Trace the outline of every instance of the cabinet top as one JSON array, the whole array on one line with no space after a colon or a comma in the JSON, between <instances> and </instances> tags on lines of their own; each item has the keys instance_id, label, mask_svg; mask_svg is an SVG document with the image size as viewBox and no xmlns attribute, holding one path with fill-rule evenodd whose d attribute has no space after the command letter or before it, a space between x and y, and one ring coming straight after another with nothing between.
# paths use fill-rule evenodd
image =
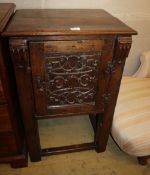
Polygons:
<instances>
[{"instance_id":1,"label":"cabinet top","mask_svg":"<svg viewBox=\"0 0 150 175\"><path fill-rule=\"evenodd\" d=\"M118 34L129 35L138 34L134 30L129 27L122 22L105 11L104 10L88 9L25 9L23 10L17 10L15 14L4 33L2 34L5 36L22 36L45 35L86 35L97 34Z\"/></svg>"},{"instance_id":2,"label":"cabinet top","mask_svg":"<svg viewBox=\"0 0 150 175\"><path fill-rule=\"evenodd\" d=\"M14 11L15 7L16 6L12 3L0 3L0 35L2 33L5 27Z\"/></svg>"}]
</instances>

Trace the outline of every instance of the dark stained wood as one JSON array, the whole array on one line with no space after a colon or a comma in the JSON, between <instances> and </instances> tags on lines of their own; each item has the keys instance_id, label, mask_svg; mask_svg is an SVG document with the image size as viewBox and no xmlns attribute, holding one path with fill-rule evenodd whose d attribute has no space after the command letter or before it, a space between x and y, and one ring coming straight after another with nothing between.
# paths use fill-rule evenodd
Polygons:
<instances>
[{"instance_id":1,"label":"dark stained wood","mask_svg":"<svg viewBox=\"0 0 150 175\"><path fill-rule=\"evenodd\" d=\"M8 22L14 11L15 7L16 6L12 3L0 3L0 36L1 34L6 26L6 25ZM0 76L0 103L6 103L6 99L3 88L3 85L1 81L1 74Z\"/></svg>"},{"instance_id":2,"label":"dark stained wood","mask_svg":"<svg viewBox=\"0 0 150 175\"><path fill-rule=\"evenodd\" d=\"M10 163L12 168L22 168L27 166L28 165L28 161L27 158L28 160L27 152L28 154L26 147L27 146L24 146L22 152L22 153L12 155L6 156L0 158L0 163Z\"/></svg>"},{"instance_id":3,"label":"dark stained wood","mask_svg":"<svg viewBox=\"0 0 150 175\"><path fill-rule=\"evenodd\" d=\"M6 98L4 92L2 85L1 78L0 80L0 104L2 104L6 102Z\"/></svg>"},{"instance_id":4,"label":"dark stained wood","mask_svg":"<svg viewBox=\"0 0 150 175\"><path fill-rule=\"evenodd\" d=\"M103 10L99 10L79 9L72 10L56 9L58 10L53 9L49 10L35 9L26 9L24 10L18 10L15 15L10 24L6 30L3 34L8 36L22 36L45 35L75 35L84 34L88 35L101 34L126 34L130 35L135 34L137 33L132 29L127 26L116 18L110 15L110 14ZM80 30L72 30L70 29L74 27L80 27Z\"/></svg>"},{"instance_id":5,"label":"dark stained wood","mask_svg":"<svg viewBox=\"0 0 150 175\"><path fill-rule=\"evenodd\" d=\"M0 132L7 132L12 131L12 126L9 115L8 109L8 105L6 104L4 105L0 105Z\"/></svg>"},{"instance_id":6,"label":"dark stained wood","mask_svg":"<svg viewBox=\"0 0 150 175\"><path fill-rule=\"evenodd\" d=\"M16 74L17 74L16 78L18 90L18 93L21 106L21 110L23 118L24 126L26 134L27 141L28 147L29 152L31 160L34 161L41 160L40 153L40 145L38 131L37 126L37 122L34 117L34 104L32 88L31 71L31 69L29 63L29 55L28 51L27 42L26 40L21 40L17 42L11 41L11 39L9 43L10 45L10 51L13 58L14 69Z\"/></svg>"},{"instance_id":7,"label":"dark stained wood","mask_svg":"<svg viewBox=\"0 0 150 175\"><path fill-rule=\"evenodd\" d=\"M11 162L11 167L14 168L23 168L28 166L28 164L27 153L26 156L22 155L24 156L20 156L18 160L16 159ZM23 154L24 154L24 153L23 152Z\"/></svg>"},{"instance_id":8,"label":"dark stained wood","mask_svg":"<svg viewBox=\"0 0 150 175\"><path fill-rule=\"evenodd\" d=\"M65 106L61 107L60 105L59 108L57 106L53 108L53 107L49 110L47 110L47 113L49 114L45 115L40 115L35 114L35 118L38 120L39 119L57 118L69 117L75 115L85 115L85 114L93 112L93 113L97 113L101 110L94 110L94 107L91 105L84 104L84 105L82 104L80 105ZM80 106L80 109L79 107Z\"/></svg>"},{"instance_id":9,"label":"dark stained wood","mask_svg":"<svg viewBox=\"0 0 150 175\"><path fill-rule=\"evenodd\" d=\"M0 34L1 34L6 26L6 25L8 22L10 18L14 12L15 8L15 4L11 3L0 3Z\"/></svg>"},{"instance_id":10,"label":"dark stained wood","mask_svg":"<svg viewBox=\"0 0 150 175\"><path fill-rule=\"evenodd\" d=\"M104 112L102 115L103 119L101 124L99 126L98 124L97 139L97 152L100 152L105 151L109 135L111 125L113 117L116 104L117 98L119 91L122 75L126 58L127 58L129 53L132 41L131 37L118 37L116 40L113 59L111 65L110 63L110 67L108 64L108 70L105 71L105 73L109 75L109 81L107 89L106 87L106 92L104 100L105 104Z\"/></svg>"},{"instance_id":11,"label":"dark stained wood","mask_svg":"<svg viewBox=\"0 0 150 175\"><path fill-rule=\"evenodd\" d=\"M15 135L14 134L10 134L4 135L6 134L0 134L0 155L1 157L8 156L15 154L17 154L17 146L15 138Z\"/></svg>"},{"instance_id":12,"label":"dark stained wood","mask_svg":"<svg viewBox=\"0 0 150 175\"><path fill-rule=\"evenodd\" d=\"M28 166L28 152L26 144L25 144L22 150L22 154L16 155L13 159L12 157L11 166L13 168L23 168ZM10 159L11 161L11 156Z\"/></svg>"},{"instance_id":13,"label":"dark stained wood","mask_svg":"<svg viewBox=\"0 0 150 175\"><path fill-rule=\"evenodd\" d=\"M105 62L101 61L106 57L106 60L111 62L113 49L112 48L114 41L111 37L110 39L103 40L90 40L68 41L36 42L32 42L29 44L30 48L30 53L32 74L33 82L36 112L37 116L46 115L52 116L62 114L74 113L78 113L102 112L103 108L102 101L98 99L104 92L106 84L103 79L102 74L102 67L105 67ZM103 52L103 48L105 48L109 54L108 58L108 54ZM96 91L98 87L99 91ZM45 57L43 60L43 56Z\"/></svg>"},{"instance_id":14,"label":"dark stained wood","mask_svg":"<svg viewBox=\"0 0 150 175\"><path fill-rule=\"evenodd\" d=\"M61 54L70 54L70 50L71 52L71 54L84 53L93 52L97 52L101 51L104 44L104 41L102 40L76 40L72 41L54 41L50 42L50 40L48 43L48 41L44 43L43 42L45 53L47 56L51 56L51 54L55 55L60 53Z\"/></svg>"},{"instance_id":15,"label":"dark stained wood","mask_svg":"<svg viewBox=\"0 0 150 175\"><path fill-rule=\"evenodd\" d=\"M90 149L94 147L98 153L104 151L106 147L115 107L125 60L128 55L131 45L131 35L136 34L136 32L103 10L19 10L14 16L6 31L2 35L8 37L11 54L11 58L15 72L17 86L27 140L31 161L39 161L42 155L49 155ZM78 115L80 114L89 114L95 131L94 143L75 145L45 149L41 149L40 144L37 121L39 119L59 117L63 117L71 115ZM80 27L81 30L75 31L70 30L70 27Z\"/></svg>"},{"instance_id":16,"label":"dark stained wood","mask_svg":"<svg viewBox=\"0 0 150 175\"><path fill-rule=\"evenodd\" d=\"M70 153L75 152L79 151L77 152L81 151L94 149L96 147L94 143L85 143L83 144L75 145L63 146L61 147L47 148L41 150L41 156L55 155L59 154Z\"/></svg>"},{"instance_id":17,"label":"dark stained wood","mask_svg":"<svg viewBox=\"0 0 150 175\"><path fill-rule=\"evenodd\" d=\"M7 163L11 163L16 160L15 157L17 155L23 156L22 150L25 144L25 139L23 131L23 126L21 120L20 113L16 89L14 76L11 62L10 58L8 40L3 38L0 35L0 89L0 162L6 162L3 160L7 160ZM0 2L0 34L2 33L13 14L15 9L15 5L10 3L2 4ZM26 158L22 160L26 161ZM21 157L20 162L22 159Z\"/></svg>"},{"instance_id":18,"label":"dark stained wood","mask_svg":"<svg viewBox=\"0 0 150 175\"><path fill-rule=\"evenodd\" d=\"M96 134L97 123L97 119L96 115L90 114L89 117L91 123L94 131Z\"/></svg>"},{"instance_id":19,"label":"dark stained wood","mask_svg":"<svg viewBox=\"0 0 150 175\"><path fill-rule=\"evenodd\" d=\"M139 157L138 156L138 160L139 164L144 165L145 165L149 162L147 162L149 158L150 160L150 155L147 156Z\"/></svg>"},{"instance_id":20,"label":"dark stained wood","mask_svg":"<svg viewBox=\"0 0 150 175\"><path fill-rule=\"evenodd\" d=\"M95 133L94 143L95 142L96 143L97 142L96 139L96 134L99 127L100 126L102 125L103 117L103 113L98 113L96 114L89 114L89 118L91 122L93 129Z\"/></svg>"}]
</instances>

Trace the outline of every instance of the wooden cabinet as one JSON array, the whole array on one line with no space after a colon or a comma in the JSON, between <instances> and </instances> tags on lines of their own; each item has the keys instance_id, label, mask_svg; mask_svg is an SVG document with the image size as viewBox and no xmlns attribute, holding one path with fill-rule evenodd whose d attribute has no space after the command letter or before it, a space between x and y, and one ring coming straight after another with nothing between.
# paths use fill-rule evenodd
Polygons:
<instances>
[{"instance_id":1,"label":"wooden cabinet","mask_svg":"<svg viewBox=\"0 0 150 175\"><path fill-rule=\"evenodd\" d=\"M19 97L23 118L30 156L32 161L37 161L41 159L41 156L69 152L91 149L96 149L97 153L105 150L108 138L119 89L121 79L125 61L130 49L132 40L131 38L136 32L117 19L113 17L103 10L18 10L5 31L3 35L9 39L9 43L11 55L11 59L14 67ZM95 133L94 142L61 147L49 148L44 149L40 147L40 137L39 139L37 120L40 119L58 117L65 117L79 114L89 114L91 122L94 128Z\"/></svg>"},{"instance_id":2,"label":"wooden cabinet","mask_svg":"<svg viewBox=\"0 0 150 175\"><path fill-rule=\"evenodd\" d=\"M6 39L2 38L1 35L9 20L13 14L14 12L15 6L14 4L0 3L0 162L3 163L11 163L11 166L15 168L19 167L23 167L27 165L27 156L26 152L25 139L23 131L23 126L21 121L21 117L19 108L19 104L17 100L17 94L15 85L15 81L11 67L11 62L9 58L9 46L7 43Z\"/></svg>"}]
</instances>

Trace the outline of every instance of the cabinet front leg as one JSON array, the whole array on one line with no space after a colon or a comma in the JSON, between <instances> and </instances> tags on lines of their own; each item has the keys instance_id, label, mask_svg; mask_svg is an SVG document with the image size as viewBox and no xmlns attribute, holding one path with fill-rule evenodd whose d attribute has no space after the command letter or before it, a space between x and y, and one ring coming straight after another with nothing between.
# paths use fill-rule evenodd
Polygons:
<instances>
[{"instance_id":1,"label":"cabinet front leg","mask_svg":"<svg viewBox=\"0 0 150 175\"><path fill-rule=\"evenodd\" d=\"M30 160L33 162L40 161L41 159L41 151L39 137L38 126L36 122L36 128L34 131L33 129L28 131L27 133L26 131L27 145L30 157Z\"/></svg>"},{"instance_id":2,"label":"cabinet front leg","mask_svg":"<svg viewBox=\"0 0 150 175\"><path fill-rule=\"evenodd\" d=\"M10 45L11 57L13 64L15 72L16 81L18 94L19 98L19 102L21 107L22 117L23 122L24 126L25 134L27 142L28 149L31 160L32 161L37 161L41 160L41 152L38 128L37 122L34 116L35 111L34 106L33 90L32 87L31 68L29 54L28 43L27 45L27 40L21 39L10 39L9 44Z\"/></svg>"},{"instance_id":3,"label":"cabinet front leg","mask_svg":"<svg viewBox=\"0 0 150 175\"><path fill-rule=\"evenodd\" d=\"M113 58L111 63L108 63L108 67L106 72L105 72L109 78L108 88L107 89L106 94L104 94L104 112L102 116L103 119L101 123L98 124L97 129L96 140L97 152L101 152L105 151L109 135L112 122L115 108L119 91L121 80L125 63L125 61L127 57L131 47L131 43L132 43L131 37L118 37L116 40L114 53Z\"/></svg>"}]
</instances>

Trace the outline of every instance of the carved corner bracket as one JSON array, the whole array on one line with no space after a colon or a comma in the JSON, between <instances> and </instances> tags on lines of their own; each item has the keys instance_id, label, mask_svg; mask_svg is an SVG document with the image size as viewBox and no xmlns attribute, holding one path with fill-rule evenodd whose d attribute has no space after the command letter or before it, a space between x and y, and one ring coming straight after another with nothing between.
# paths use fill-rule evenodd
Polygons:
<instances>
[{"instance_id":1,"label":"carved corner bracket","mask_svg":"<svg viewBox=\"0 0 150 175\"><path fill-rule=\"evenodd\" d=\"M105 72L109 78L107 86L108 86L106 91L104 95L103 93L103 101L105 108L108 105L111 99L112 98L118 94L121 80L122 75L125 62L125 61L128 56L131 46L132 42L132 38L130 37L125 37L121 36L116 39L114 53L112 60L107 63L107 67ZM115 81L114 85L110 87L111 81ZM115 74L116 71L118 71L118 67L120 72L118 75L117 73Z\"/></svg>"},{"instance_id":2,"label":"carved corner bracket","mask_svg":"<svg viewBox=\"0 0 150 175\"><path fill-rule=\"evenodd\" d=\"M124 62L125 60L128 56L131 46L132 42L132 38L130 37L118 37L116 41L115 47L114 54L112 62L108 62L108 67L107 65L106 73L109 74L114 73L117 66L118 65L123 64L124 66Z\"/></svg>"},{"instance_id":3,"label":"carved corner bracket","mask_svg":"<svg viewBox=\"0 0 150 175\"><path fill-rule=\"evenodd\" d=\"M22 70L26 70L28 72L30 69L28 50L27 40L19 40L11 39L9 42L10 51L12 58L13 61L16 68Z\"/></svg>"}]
</instances>

